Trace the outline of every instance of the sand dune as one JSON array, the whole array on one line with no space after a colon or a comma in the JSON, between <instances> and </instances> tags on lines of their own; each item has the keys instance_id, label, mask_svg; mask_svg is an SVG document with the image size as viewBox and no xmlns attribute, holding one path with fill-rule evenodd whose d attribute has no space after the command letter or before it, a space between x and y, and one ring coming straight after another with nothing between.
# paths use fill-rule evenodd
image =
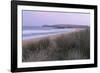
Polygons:
<instances>
[{"instance_id":1,"label":"sand dune","mask_svg":"<svg viewBox=\"0 0 100 73\"><path fill-rule=\"evenodd\" d=\"M23 40L23 45L22 52L23 56L22 54L23 58L22 61L25 62L41 61L46 61L61 60L68 60L83 59L89 59L90 57L90 32L89 27L88 29L80 30L76 30L72 32L66 33L68 32L64 33L63 33L52 35L47 36L39 38L35 38L28 40Z\"/></svg>"}]
</instances>

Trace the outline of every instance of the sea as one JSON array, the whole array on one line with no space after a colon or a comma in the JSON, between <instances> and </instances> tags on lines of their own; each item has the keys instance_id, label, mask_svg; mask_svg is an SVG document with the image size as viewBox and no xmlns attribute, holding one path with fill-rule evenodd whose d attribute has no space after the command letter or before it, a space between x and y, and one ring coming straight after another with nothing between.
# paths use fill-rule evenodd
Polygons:
<instances>
[{"instance_id":1,"label":"sea","mask_svg":"<svg viewBox=\"0 0 100 73\"><path fill-rule=\"evenodd\" d=\"M50 27L46 27L32 26L33 27L27 26L27 27L23 27L22 30L22 36L23 40L25 40L35 38L43 37L51 35L59 34L67 32L70 32L75 30L79 28L58 28Z\"/></svg>"}]
</instances>

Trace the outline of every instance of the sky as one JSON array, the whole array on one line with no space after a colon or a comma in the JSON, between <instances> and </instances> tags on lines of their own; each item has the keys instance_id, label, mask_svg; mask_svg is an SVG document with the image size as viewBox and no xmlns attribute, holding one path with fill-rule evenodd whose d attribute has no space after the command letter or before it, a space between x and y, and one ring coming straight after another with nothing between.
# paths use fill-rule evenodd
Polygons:
<instances>
[{"instance_id":1,"label":"sky","mask_svg":"<svg viewBox=\"0 0 100 73\"><path fill-rule=\"evenodd\" d=\"M23 10L22 14L23 20L23 26L37 26L50 25L63 24L67 24L82 25L90 25L90 14L88 13L89 14L80 13L76 13L72 12L74 13L70 12L55 12L41 11L31 11Z\"/></svg>"}]
</instances>

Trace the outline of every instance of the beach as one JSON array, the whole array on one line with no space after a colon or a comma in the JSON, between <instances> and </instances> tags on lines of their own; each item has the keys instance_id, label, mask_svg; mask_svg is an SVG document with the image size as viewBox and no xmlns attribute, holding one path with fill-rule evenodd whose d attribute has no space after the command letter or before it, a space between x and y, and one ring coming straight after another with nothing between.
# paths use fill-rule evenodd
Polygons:
<instances>
[{"instance_id":1,"label":"beach","mask_svg":"<svg viewBox=\"0 0 100 73\"><path fill-rule=\"evenodd\" d=\"M79 32L81 30L86 30L84 29L75 29L71 31L66 32L68 31L59 33L44 35L41 35L36 37L32 37L29 39L30 38L26 39L25 39L22 41L23 45L27 45L33 42L37 42L42 39L48 38L49 39L54 39L64 34L70 34L75 32Z\"/></svg>"}]
</instances>

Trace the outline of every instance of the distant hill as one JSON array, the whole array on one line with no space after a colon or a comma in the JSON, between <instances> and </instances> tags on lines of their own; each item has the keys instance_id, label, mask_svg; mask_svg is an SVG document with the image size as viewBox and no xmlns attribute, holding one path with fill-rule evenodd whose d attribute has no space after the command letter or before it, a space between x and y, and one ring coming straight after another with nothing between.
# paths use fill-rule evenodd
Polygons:
<instances>
[{"instance_id":1,"label":"distant hill","mask_svg":"<svg viewBox=\"0 0 100 73\"><path fill-rule=\"evenodd\" d=\"M65 24L58 24L54 25L44 25L41 27L48 27L61 28L89 28L89 26L83 25L77 25Z\"/></svg>"}]
</instances>

